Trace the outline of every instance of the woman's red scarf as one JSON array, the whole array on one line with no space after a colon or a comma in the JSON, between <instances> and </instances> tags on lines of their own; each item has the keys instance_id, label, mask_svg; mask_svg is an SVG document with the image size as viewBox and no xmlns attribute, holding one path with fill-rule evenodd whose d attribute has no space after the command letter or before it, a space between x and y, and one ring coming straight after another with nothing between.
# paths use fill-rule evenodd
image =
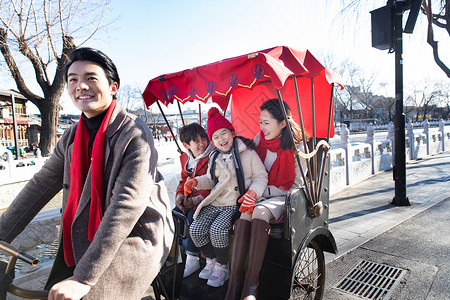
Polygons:
<instances>
[{"instance_id":1,"label":"woman's red scarf","mask_svg":"<svg viewBox=\"0 0 450 300\"><path fill-rule=\"evenodd\" d=\"M104 154L105 132L117 101L113 100L106 113L94 140L92 148L92 161L89 152L89 132L84 120L81 116L76 131L73 146L70 174L71 178L70 188L68 202L63 217L63 248L65 261L68 267L75 266L75 262L72 243L72 232L71 228L78 206L85 182L91 164L91 199L88 228L88 239L92 241L103 216L102 210L103 192L103 164Z\"/></svg>"},{"instance_id":2,"label":"woman's red scarf","mask_svg":"<svg viewBox=\"0 0 450 300\"><path fill-rule=\"evenodd\" d=\"M294 183L295 179L295 162L294 157L293 150L283 150L280 145L280 137L270 140L266 140L263 131L260 134L260 140L256 150L263 163L264 163L266 156L268 150L277 154L277 157L275 161L269 171L268 178L268 185L272 185L285 190L289 190Z\"/></svg>"}]
</instances>

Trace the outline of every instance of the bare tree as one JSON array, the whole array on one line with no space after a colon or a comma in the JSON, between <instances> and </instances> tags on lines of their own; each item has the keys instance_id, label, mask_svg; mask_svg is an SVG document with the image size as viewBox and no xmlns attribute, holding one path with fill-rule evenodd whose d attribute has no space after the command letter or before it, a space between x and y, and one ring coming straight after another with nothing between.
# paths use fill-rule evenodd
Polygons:
<instances>
[{"instance_id":1,"label":"bare tree","mask_svg":"<svg viewBox=\"0 0 450 300\"><path fill-rule=\"evenodd\" d=\"M380 121L381 123L386 124L393 120L393 119L395 112L395 99L392 97L387 97L378 95L374 97L373 108L374 106L374 113L373 117Z\"/></svg>"},{"instance_id":2,"label":"bare tree","mask_svg":"<svg viewBox=\"0 0 450 300\"><path fill-rule=\"evenodd\" d=\"M357 87L357 89L353 88L349 89L349 91L356 100L361 104L362 104L367 113L366 118L372 118L374 114L373 104L375 96L373 92L373 88L377 75L374 73L367 74L363 72L359 67L355 69L351 70L350 82L352 87Z\"/></svg>"},{"instance_id":3,"label":"bare tree","mask_svg":"<svg viewBox=\"0 0 450 300\"><path fill-rule=\"evenodd\" d=\"M157 128L162 116L158 109L156 105L152 105L147 109L144 101L142 97L143 90L139 86L135 85L123 85L120 89L117 97L119 102L127 111L135 114L145 121L146 124L151 128L152 132L156 135Z\"/></svg>"},{"instance_id":4,"label":"bare tree","mask_svg":"<svg viewBox=\"0 0 450 300\"><path fill-rule=\"evenodd\" d=\"M438 42L434 40L434 26L446 30L450 38L450 2L447 0L432 1L430 0L423 0L421 9L423 13L427 16L428 25L427 30L427 43L432 47L433 51L433 56L436 63L446 74L450 79L450 68L444 63L440 57L439 52ZM438 13L434 13L435 10Z\"/></svg>"},{"instance_id":5,"label":"bare tree","mask_svg":"<svg viewBox=\"0 0 450 300\"><path fill-rule=\"evenodd\" d=\"M378 78L377 73L369 72L365 72L349 58L342 60L336 59L335 53L327 52L317 54L322 63L328 68L336 71L343 76L346 83L346 89L342 91L338 89L336 92L335 117L337 121L347 118L353 119L353 110L365 110L365 117L370 118L375 118L382 122L387 123L392 120L395 112L395 99L392 97L386 97L374 93L388 94L387 87L387 83L382 82L377 85L375 84Z\"/></svg>"},{"instance_id":6,"label":"bare tree","mask_svg":"<svg viewBox=\"0 0 450 300\"><path fill-rule=\"evenodd\" d=\"M118 98L119 103L129 112L142 108L142 103L143 101L142 94L139 88L127 84L120 87L117 98Z\"/></svg>"},{"instance_id":7,"label":"bare tree","mask_svg":"<svg viewBox=\"0 0 450 300\"><path fill-rule=\"evenodd\" d=\"M440 118L445 119L449 118L450 108L450 86L445 82L438 82L437 84L436 82L436 87L440 92L436 102L435 118L440 119Z\"/></svg>"},{"instance_id":8,"label":"bare tree","mask_svg":"<svg viewBox=\"0 0 450 300\"><path fill-rule=\"evenodd\" d=\"M59 111L59 101L64 90L63 68L67 61L67 55L77 47L75 40L79 41L77 45L82 45L98 31L105 17L108 0L89 1L75 0L61 0L57 1L45 0L36 1L16 0L0 1L0 49L4 61L20 92L38 108L41 114L41 134L40 147L43 155L49 155L56 144L57 123ZM31 89L37 84L40 89L39 93ZM25 76L34 72L34 80L30 79Z\"/></svg>"},{"instance_id":9,"label":"bare tree","mask_svg":"<svg viewBox=\"0 0 450 300\"><path fill-rule=\"evenodd\" d=\"M415 89L411 94L406 97L405 103L407 107L411 107L411 110L407 110L409 111L405 113L407 116L410 115L415 114L414 121L416 121L416 123L419 119L420 112L419 108L421 104L419 94Z\"/></svg>"},{"instance_id":10,"label":"bare tree","mask_svg":"<svg viewBox=\"0 0 450 300\"><path fill-rule=\"evenodd\" d=\"M327 68L336 72L341 75L345 75L347 68L348 65L354 65L354 64L349 58L339 59L337 58L336 53L332 51L325 50L318 53L317 56L320 62Z\"/></svg>"},{"instance_id":11,"label":"bare tree","mask_svg":"<svg viewBox=\"0 0 450 300\"><path fill-rule=\"evenodd\" d=\"M392 121L393 121L395 113L395 98L393 97L387 97L386 99L385 97L384 105L386 109L387 113L387 118L385 118L383 119L383 123L388 123Z\"/></svg>"},{"instance_id":12,"label":"bare tree","mask_svg":"<svg viewBox=\"0 0 450 300\"><path fill-rule=\"evenodd\" d=\"M430 113L435 109L441 98L442 94L440 82L430 82L426 80L416 85L411 89L412 93L408 96L406 101L411 104L416 108L416 112L415 121L425 120Z\"/></svg>"},{"instance_id":13,"label":"bare tree","mask_svg":"<svg viewBox=\"0 0 450 300\"><path fill-rule=\"evenodd\" d=\"M381 111L379 118L382 123L386 124L393 120L393 119L395 112L395 98L391 97L377 96L375 103L376 107ZM388 84L384 82L379 84L379 88L385 92L383 94L387 95L388 94L387 89Z\"/></svg>"},{"instance_id":14,"label":"bare tree","mask_svg":"<svg viewBox=\"0 0 450 300\"><path fill-rule=\"evenodd\" d=\"M364 72L358 65L346 59L345 64L345 68L342 69L343 75L347 84L345 90L341 91L338 91L337 98L345 108L345 112L351 118L353 118L353 113L355 109L361 110L361 109L365 110L365 118L373 118L376 112L374 106L373 106L375 98L375 83L377 78L377 74Z\"/></svg>"}]
</instances>

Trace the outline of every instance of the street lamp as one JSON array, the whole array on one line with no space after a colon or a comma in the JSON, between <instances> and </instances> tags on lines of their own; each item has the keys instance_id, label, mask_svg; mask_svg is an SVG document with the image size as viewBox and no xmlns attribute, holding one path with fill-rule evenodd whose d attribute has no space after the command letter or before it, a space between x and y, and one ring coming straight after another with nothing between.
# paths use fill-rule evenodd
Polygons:
<instances>
[{"instance_id":1,"label":"street lamp","mask_svg":"<svg viewBox=\"0 0 450 300\"><path fill-rule=\"evenodd\" d=\"M371 11L372 35L372 46L378 49L383 50L389 49L389 53L395 52L395 104L394 127L394 148L393 175L395 182L395 195L392 202L393 205L406 206L410 205L408 197L406 195L406 168L405 145L405 115L403 111L403 65L402 52L403 54L402 35L403 31L402 24L403 11L411 10L405 27L405 33L412 33L415 25L422 1L423 0L388 0L386 6Z\"/></svg>"}]
</instances>

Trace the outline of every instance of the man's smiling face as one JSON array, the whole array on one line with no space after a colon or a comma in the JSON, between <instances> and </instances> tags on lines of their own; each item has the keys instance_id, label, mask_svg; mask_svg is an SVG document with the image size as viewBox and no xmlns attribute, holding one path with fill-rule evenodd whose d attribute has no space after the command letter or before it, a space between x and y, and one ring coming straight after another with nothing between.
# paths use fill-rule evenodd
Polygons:
<instances>
[{"instance_id":1,"label":"man's smiling face","mask_svg":"<svg viewBox=\"0 0 450 300\"><path fill-rule=\"evenodd\" d=\"M117 83L109 83L104 71L101 66L93 62L87 61L76 61L68 68L67 81L67 86L68 92L75 106L79 109L89 118L91 118L107 110L111 103L114 95L117 91L118 87Z\"/></svg>"}]
</instances>

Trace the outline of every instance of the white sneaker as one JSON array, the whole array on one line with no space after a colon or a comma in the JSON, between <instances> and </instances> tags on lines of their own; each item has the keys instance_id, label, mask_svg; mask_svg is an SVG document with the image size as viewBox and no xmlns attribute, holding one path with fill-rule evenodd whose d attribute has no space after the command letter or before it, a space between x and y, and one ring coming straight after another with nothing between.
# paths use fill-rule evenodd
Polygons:
<instances>
[{"instance_id":1,"label":"white sneaker","mask_svg":"<svg viewBox=\"0 0 450 300\"><path fill-rule=\"evenodd\" d=\"M216 264L216 260L215 258L213 259L206 258L206 265L204 269L199 273L199 278L204 279L209 279L214 270L214 265Z\"/></svg>"},{"instance_id":2,"label":"white sneaker","mask_svg":"<svg viewBox=\"0 0 450 300\"><path fill-rule=\"evenodd\" d=\"M186 257L186 262L184 271L183 278L185 278L189 276L200 268L200 266L199 257L197 256L187 254Z\"/></svg>"},{"instance_id":3,"label":"white sneaker","mask_svg":"<svg viewBox=\"0 0 450 300\"><path fill-rule=\"evenodd\" d=\"M223 285L227 281L229 277L229 273L228 264L220 265L222 264L216 263L214 267L214 270L212 274L209 278L207 282L207 285L214 287L219 287Z\"/></svg>"}]
</instances>

